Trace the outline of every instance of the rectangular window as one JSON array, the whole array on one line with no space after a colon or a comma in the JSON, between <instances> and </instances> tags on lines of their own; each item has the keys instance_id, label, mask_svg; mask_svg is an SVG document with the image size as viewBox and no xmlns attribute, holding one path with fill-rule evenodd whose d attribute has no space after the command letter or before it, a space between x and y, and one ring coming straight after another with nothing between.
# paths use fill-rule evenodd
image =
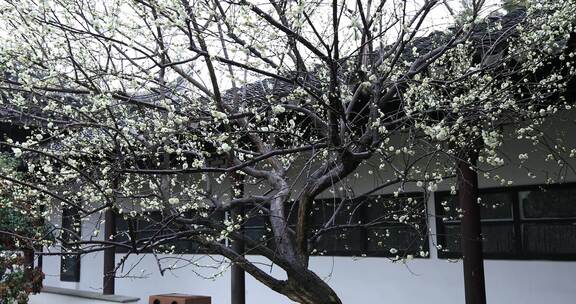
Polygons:
<instances>
[{"instance_id":1,"label":"rectangular window","mask_svg":"<svg viewBox=\"0 0 576 304\"><path fill-rule=\"evenodd\" d=\"M310 251L312 255L403 257L410 255L417 257L428 257L429 245L428 246L426 202L422 193L410 193L396 197L389 195L370 196L352 199L316 199L312 205L311 220L313 240L310 245ZM130 233L129 225L132 225L133 239L141 245L144 239L152 237L158 229L170 230L166 226L160 212L151 212L127 221L121 214L117 220L117 241L128 241ZM274 249L274 242L268 215L264 213L252 212L243 225L243 234L259 245ZM175 253L209 253L186 239L165 245L176 245ZM291 202L286 205L286 211L289 215L288 221L289 229L294 230L297 218L298 204ZM246 244L246 254L250 254L255 248ZM118 247L117 252L128 252L127 248Z\"/></svg>"},{"instance_id":2,"label":"rectangular window","mask_svg":"<svg viewBox=\"0 0 576 304\"><path fill-rule=\"evenodd\" d=\"M195 242L185 237L180 238L177 240L156 245L155 242L161 240L165 237L179 232L175 226L170 224L171 218L163 215L161 211L146 211L134 217L118 214L116 220L116 230L117 232L115 240L121 242L125 242L130 246L135 243L137 248L145 253L151 253L154 249L158 252L169 252L175 254L206 254L211 253L205 248L203 248ZM127 253L130 249L120 246L116 248L116 253ZM219 219L223 218L223 214L219 212L212 215L213 217ZM186 217L191 217L191 214L187 214Z\"/></svg>"},{"instance_id":3,"label":"rectangular window","mask_svg":"<svg viewBox=\"0 0 576 304\"><path fill-rule=\"evenodd\" d=\"M396 197L388 195L371 196L358 198L349 200L331 199L316 200L313 207L312 216L316 235L318 236L313 243L312 254L338 256L363 256L404 257L408 255L420 257L427 257L429 248L428 244L426 218L426 203L421 193L413 193Z\"/></svg>"},{"instance_id":4,"label":"rectangular window","mask_svg":"<svg viewBox=\"0 0 576 304\"><path fill-rule=\"evenodd\" d=\"M249 210L246 215L247 215L247 220L243 223L242 228L242 232L246 238L251 240L254 244L253 245L245 244L245 253L249 255L254 253L255 248L261 246L263 247L274 248L273 234L271 231L271 225L268 217L266 214L257 212L252 212Z\"/></svg>"},{"instance_id":5,"label":"rectangular window","mask_svg":"<svg viewBox=\"0 0 576 304\"><path fill-rule=\"evenodd\" d=\"M364 206L358 200L344 200L336 198L334 199L318 199L313 202L311 213L311 222L316 234L311 250L312 254L336 256L359 256L365 252L365 231L362 225L364 221Z\"/></svg>"},{"instance_id":6,"label":"rectangular window","mask_svg":"<svg viewBox=\"0 0 576 304\"><path fill-rule=\"evenodd\" d=\"M61 238L62 246L61 248L62 252L60 264L60 280L68 282L80 282L80 270L81 260L80 255L78 252L78 246L69 243L80 241L81 237L81 225L80 214L76 208L64 207L62 211L62 216L61 229L62 227Z\"/></svg>"},{"instance_id":7,"label":"rectangular window","mask_svg":"<svg viewBox=\"0 0 576 304\"><path fill-rule=\"evenodd\" d=\"M576 184L557 185L523 186L518 187L487 189L480 189L481 215L484 253L486 259L517 259L576 260ZM438 252L440 258L460 258L460 216L456 196L446 192L438 192L435 197L436 205L438 245L441 247Z\"/></svg>"}]
</instances>

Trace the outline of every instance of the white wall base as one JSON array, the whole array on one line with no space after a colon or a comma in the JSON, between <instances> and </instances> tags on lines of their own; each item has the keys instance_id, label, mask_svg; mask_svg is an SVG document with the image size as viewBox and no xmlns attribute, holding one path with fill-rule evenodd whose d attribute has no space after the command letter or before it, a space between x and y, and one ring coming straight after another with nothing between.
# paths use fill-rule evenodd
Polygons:
<instances>
[{"instance_id":1,"label":"white wall base","mask_svg":"<svg viewBox=\"0 0 576 304\"><path fill-rule=\"evenodd\" d=\"M30 295L29 304L74 304L99 304L122 303L138 303L139 298L116 295L102 295L98 293L55 287L44 287L41 293L34 295Z\"/></svg>"}]
</instances>

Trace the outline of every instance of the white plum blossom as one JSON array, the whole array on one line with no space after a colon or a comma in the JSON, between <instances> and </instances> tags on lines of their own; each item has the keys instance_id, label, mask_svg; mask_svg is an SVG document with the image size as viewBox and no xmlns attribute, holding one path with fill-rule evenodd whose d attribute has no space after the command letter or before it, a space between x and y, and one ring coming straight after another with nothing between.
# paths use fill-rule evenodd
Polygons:
<instances>
[{"instance_id":1,"label":"white plum blossom","mask_svg":"<svg viewBox=\"0 0 576 304\"><path fill-rule=\"evenodd\" d=\"M220 148L223 152L227 153L227 152L231 151L232 147L227 143L225 142L221 144Z\"/></svg>"},{"instance_id":2,"label":"white plum blossom","mask_svg":"<svg viewBox=\"0 0 576 304\"><path fill-rule=\"evenodd\" d=\"M284 107L281 105L273 105L272 108L273 112L278 114L281 113L285 112L286 111L285 107Z\"/></svg>"},{"instance_id":3,"label":"white plum blossom","mask_svg":"<svg viewBox=\"0 0 576 304\"><path fill-rule=\"evenodd\" d=\"M22 153L22 150L19 148L12 148L12 150L14 154L15 157L21 157Z\"/></svg>"}]
</instances>

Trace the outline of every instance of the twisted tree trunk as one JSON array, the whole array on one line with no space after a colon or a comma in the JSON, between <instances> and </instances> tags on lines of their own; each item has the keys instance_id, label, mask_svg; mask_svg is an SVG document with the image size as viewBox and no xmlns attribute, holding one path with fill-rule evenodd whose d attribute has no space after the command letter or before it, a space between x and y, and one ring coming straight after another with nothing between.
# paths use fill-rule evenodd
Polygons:
<instances>
[{"instance_id":1,"label":"twisted tree trunk","mask_svg":"<svg viewBox=\"0 0 576 304\"><path fill-rule=\"evenodd\" d=\"M296 274L289 274L289 276L284 294L291 299L302 304L341 304L342 302L332 288L322 279L313 272L307 269L303 269Z\"/></svg>"}]
</instances>

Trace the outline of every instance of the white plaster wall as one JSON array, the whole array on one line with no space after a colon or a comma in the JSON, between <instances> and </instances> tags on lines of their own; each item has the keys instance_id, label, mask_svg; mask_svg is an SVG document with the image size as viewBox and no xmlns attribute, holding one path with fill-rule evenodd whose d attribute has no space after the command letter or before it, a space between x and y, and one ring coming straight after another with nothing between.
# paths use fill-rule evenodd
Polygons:
<instances>
[{"instance_id":1,"label":"white plaster wall","mask_svg":"<svg viewBox=\"0 0 576 304\"><path fill-rule=\"evenodd\" d=\"M397 304L430 303L457 304L464 303L462 268L461 262L452 262L438 258L434 247L435 223L431 223L430 258L413 260L405 264L392 262L385 258L315 257L311 257L311 267L333 287L345 304L379 304L392 303ZM488 304L569 304L576 303L576 262L487 260L485 266ZM143 276L147 278L121 278L116 280L116 293L120 295L140 297L140 304L148 303L148 296L155 294L177 292L212 296L214 304L230 304L230 275L228 270L216 279L210 280L201 278L194 272L200 272L204 275L214 274L218 270L203 270L192 266L165 273L163 278L159 273L155 258L151 255L135 255L128 258L123 274L132 269L130 275ZM59 282L60 258L56 257L44 257L45 285L101 292L103 253L85 255L81 261L81 283ZM272 291L247 275L246 290L247 304L287 304L292 302L283 296ZM282 278L284 273L276 267L271 272L277 277ZM253 256L252 260L266 262L261 258ZM201 264L211 264L205 257ZM118 262L123 255L118 254L115 258ZM71 303L75 302L43 302L45 303ZM430 212L433 204L429 202Z\"/></svg>"},{"instance_id":2,"label":"white plaster wall","mask_svg":"<svg viewBox=\"0 0 576 304\"><path fill-rule=\"evenodd\" d=\"M66 295L47 293L42 293L40 294L32 295L29 300L29 304L114 304L118 302L113 302L100 300L75 297ZM135 303L134 301L129 303Z\"/></svg>"},{"instance_id":3,"label":"white plaster wall","mask_svg":"<svg viewBox=\"0 0 576 304\"><path fill-rule=\"evenodd\" d=\"M461 262L451 262L434 258L413 260L406 264L390 262L387 258L367 258L355 259L343 257L312 257L310 266L327 280L340 296L344 303L354 304L358 303L373 304L392 303L396 304L427 303L461 304L464 300ZM576 302L576 262L528 261L504 261L490 260L485 262L488 303L495 304L521 303L526 304L570 304ZM138 266L152 272L147 279L118 279L116 285L117 294L142 298L139 303L147 303L148 295L173 292L198 294L211 296L214 304L230 304L230 279L229 272L214 280L201 279L193 273L192 269L182 269L161 277L155 269L156 265L152 256L145 256ZM282 304L293 303L286 298L270 290L250 277L247 277L247 304ZM101 265L88 260L82 264L83 275L78 289L95 291L101 288ZM69 287L69 285L55 285L53 278L47 276L46 285ZM49 302L44 303L70 303L71 302Z\"/></svg>"},{"instance_id":4,"label":"white plaster wall","mask_svg":"<svg viewBox=\"0 0 576 304\"><path fill-rule=\"evenodd\" d=\"M434 247L435 223L430 223L431 233L430 242L430 258L413 260L405 264L392 262L385 258L315 257L311 257L311 267L333 287L345 304L379 304L392 303L396 304L429 303L458 304L464 303L462 268L461 262L452 262L438 258ZM569 304L576 303L576 262L487 260L485 266L488 304ZM210 280L201 278L194 272L199 272L205 275L214 274L217 270L203 270L192 266L165 273L163 277L159 273L156 261L152 255L134 255L129 258L122 272L126 273L131 269L130 275L147 277L145 278L120 278L116 280L116 293L120 295L140 297L140 304L148 303L148 296L155 294L177 292L212 296L214 304L230 304L230 275L228 270L216 279ZM102 253L84 255L81 264L81 283L59 282L60 257L56 256L44 257L45 285L93 291L102 291ZM292 302L283 296L272 291L247 275L246 290L247 304L287 304ZM276 267L271 270L276 277L282 278L284 273ZM538 183L543 181L519 178L523 184ZM492 182L483 180L482 185L487 186L497 186ZM201 264L216 264L204 257ZM261 262L267 262L262 258L253 256L249 258ZM428 209L433 213L432 197ZM115 259L119 261L123 255L118 254ZM75 303L73 302L43 302L48 303ZM516 170L512 169L508 174Z\"/></svg>"},{"instance_id":5,"label":"white plaster wall","mask_svg":"<svg viewBox=\"0 0 576 304\"><path fill-rule=\"evenodd\" d=\"M464 303L462 265L460 261L455 262L437 258L436 250L431 242L430 258L413 260L406 263L394 263L385 258L315 257L311 257L311 268L328 281L339 295L345 304L377 304L392 303L397 304L430 303L457 304ZM529 304L570 304L576 302L576 262L487 260L485 266L488 304L510 304L514 303ZM136 276L146 276L146 278L122 278L116 280L116 293L120 295L140 297L140 304L148 303L148 296L155 294L177 292L212 296L214 304L230 304L230 274L227 270L223 275L213 280L201 279L195 272L208 276L219 271L189 267L168 272L161 276L158 270L156 261L152 255L130 256L122 273L132 269L130 274ZM59 257L47 257L44 261L44 270L46 274L45 285L78 289L90 291L102 291L102 269L103 257L100 253L87 255L82 259L80 283L59 282ZM246 290L247 304L287 304L292 302L283 296L272 291L247 275ZM277 266L271 269L262 266L279 278L283 278L284 274ZM199 262L204 265L218 264L203 256ZM266 263L265 258L250 256L251 260ZM435 236L435 225L431 224L431 234ZM117 261L123 256L118 254ZM428 206L432 210L432 201ZM48 303L65 303L63 302L44 302Z\"/></svg>"}]
</instances>

